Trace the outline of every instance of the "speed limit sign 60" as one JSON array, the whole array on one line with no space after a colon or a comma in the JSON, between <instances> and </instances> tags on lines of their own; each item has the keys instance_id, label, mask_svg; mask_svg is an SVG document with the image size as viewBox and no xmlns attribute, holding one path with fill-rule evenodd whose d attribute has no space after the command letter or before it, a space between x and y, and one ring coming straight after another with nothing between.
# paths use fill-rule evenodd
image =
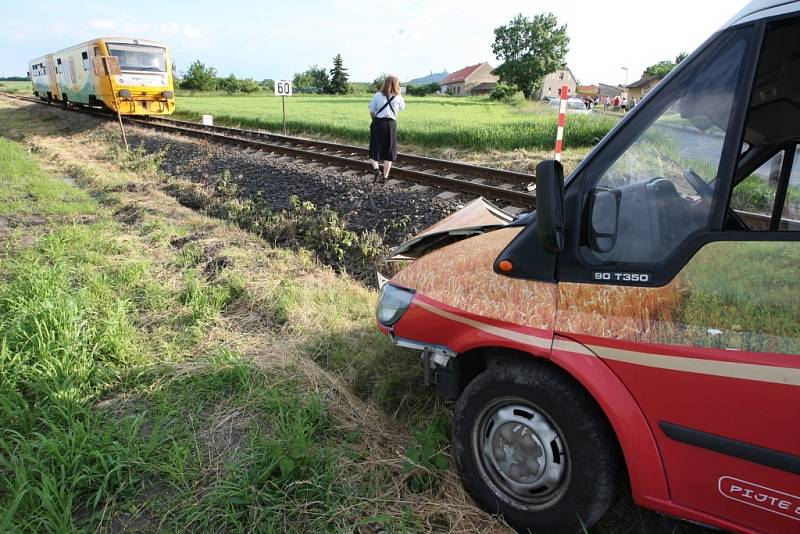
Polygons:
<instances>
[{"instance_id":1,"label":"speed limit sign 60","mask_svg":"<svg viewBox=\"0 0 800 534\"><path fill-rule=\"evenodd\" d=\"M292 81L288 80L276 80L274 83L274 92L275 96L292 96Z\"/></svg>"}]
</instances>

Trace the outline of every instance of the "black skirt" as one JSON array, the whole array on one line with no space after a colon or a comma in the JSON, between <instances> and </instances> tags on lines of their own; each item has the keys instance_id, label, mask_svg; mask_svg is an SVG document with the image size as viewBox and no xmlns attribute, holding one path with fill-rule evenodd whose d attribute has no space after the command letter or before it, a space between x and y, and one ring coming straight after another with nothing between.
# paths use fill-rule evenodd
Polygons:
<instances>
[{"instance_id":1,"label":"black skirt","mask_svg":"<svg viewBox=\"0 0 800 534\"><path fill-rule=\"evenodd\" d=\"M380 161L394 161L397 157L396 120L387 118L373 118L370 128L369 156L371 160Z\"/></svg>"}]
</instances>

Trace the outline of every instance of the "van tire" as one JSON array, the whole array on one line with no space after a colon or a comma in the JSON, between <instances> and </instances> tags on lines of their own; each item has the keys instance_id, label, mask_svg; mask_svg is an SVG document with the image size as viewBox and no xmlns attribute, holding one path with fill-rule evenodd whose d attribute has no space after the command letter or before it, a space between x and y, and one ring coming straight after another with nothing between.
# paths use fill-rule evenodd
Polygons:
<instances>
[{"instance_id":1,"label":"van tire","mask_svg":"<svg viewBox=\"0 0 800 534\"><path fill-rule=\"evenodd\" d=\"M520 532L582 532L596 523L607 510L614 496L620 465L618 448L610 427L596 403L583 388L562 370L546 361L532 360L528 362L503 363L490 367L470 382L461 395L454 409L452 440L456 462L467 491L485 510L499 515ZM517 461L505 461L510 450Z\"/></svg>"}]
</instances>

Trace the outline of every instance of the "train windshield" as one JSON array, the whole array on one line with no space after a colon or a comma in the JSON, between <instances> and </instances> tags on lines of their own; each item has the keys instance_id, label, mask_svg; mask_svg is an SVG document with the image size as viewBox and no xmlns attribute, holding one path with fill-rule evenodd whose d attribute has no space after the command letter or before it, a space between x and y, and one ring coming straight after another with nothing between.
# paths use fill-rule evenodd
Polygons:
<instances>
[{"instance_id":1,"label":"train windshield","mask_svg":"<svg viewBox=\"0 0 800 534\"><path fill-rule=\"evenodd\" d=\"M124 71L141 71L166 72L166 51L164 48L152 46L127 44L116 44L108 43L109 53L113 56L119 58L120 68Z\"/></svg>"}]
</instances>

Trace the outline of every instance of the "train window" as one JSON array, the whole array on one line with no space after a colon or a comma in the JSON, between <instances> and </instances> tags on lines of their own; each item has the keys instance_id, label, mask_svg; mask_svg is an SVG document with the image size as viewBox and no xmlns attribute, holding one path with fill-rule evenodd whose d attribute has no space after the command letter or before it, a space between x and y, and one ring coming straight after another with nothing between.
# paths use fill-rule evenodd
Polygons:
<instances>
[{"instance_id":1,"label":"train window","mask_svg":"<svg viewBox=\"0 0 800 534\"><path fill-rule=\"evenodd\" d=\"M89 69L89 64L88 53L89 52L85 51L81 53L83 67L85 71Z\"/></svg>"},{"instance_id":2,"label":"train window","mask_svg":"<svg viewBox=\"0 0 800 534\"><path fill-rule=\"evenodd\" d=\"M108 49L110 55L115 56L119 59L120 66L122 71L141 71L166 72L166 50L160 47L143 45L136 45L117 43L107 43Z\"/></svg>"},{"instance_id":3,"label":"train window","mask_svg":"<svg viewBox=\"0 0 800 534\"><path fill-rule=\"evenodd\" d=\"M97 57L102 56L102 54L100 48L97 46L95 46L94 49L94 56Z\"/></svg>"}]
</instances>

